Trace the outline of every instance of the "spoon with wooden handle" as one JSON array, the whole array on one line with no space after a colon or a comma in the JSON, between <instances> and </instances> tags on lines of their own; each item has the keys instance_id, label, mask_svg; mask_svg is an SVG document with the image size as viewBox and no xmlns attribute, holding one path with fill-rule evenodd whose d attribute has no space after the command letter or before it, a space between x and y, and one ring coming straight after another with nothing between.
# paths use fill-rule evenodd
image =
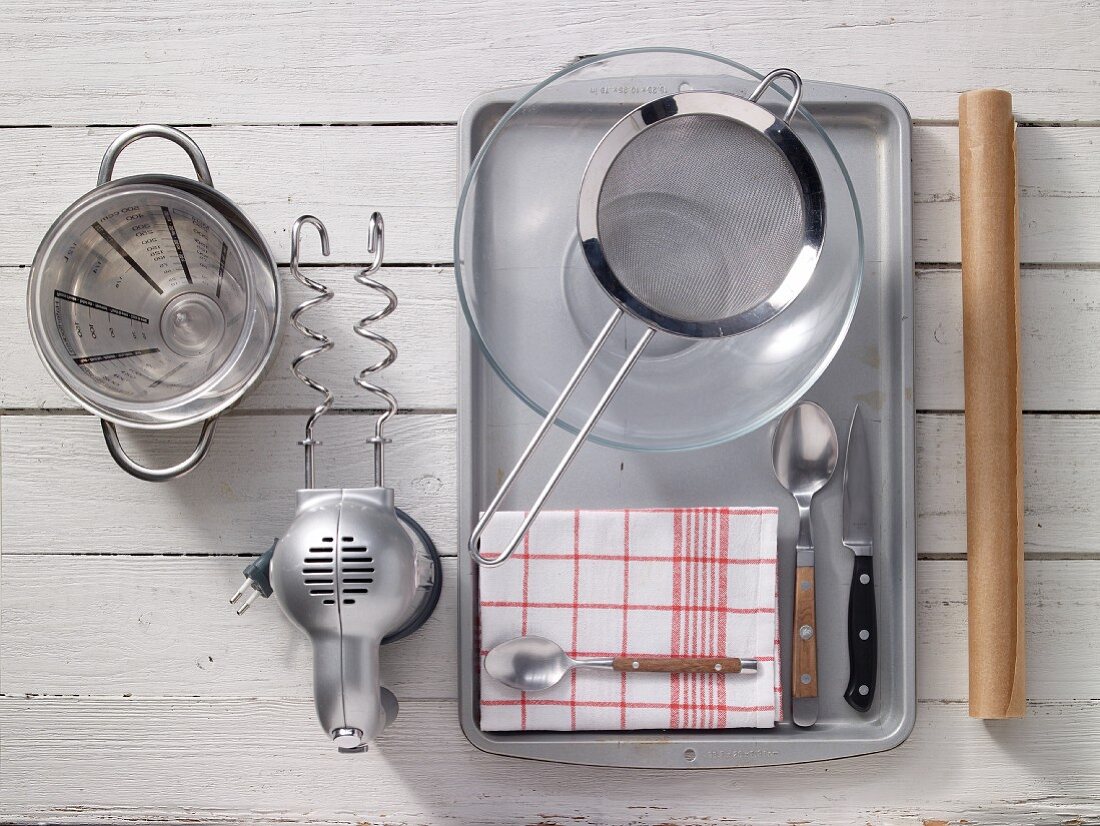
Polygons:
<instances>
[{"instance_id":1,"label":"spoon with wooden handle","mask_svg":"<svg viewBox=\"0 0 1100 826\"><path fill-rule=\"evenodd\" d=\"M773 440L773 465L777 479L793 496L797 504L800 523L796 549L796 585L794 601L794 634L792 648L792 720L797 727L814 726L818 716L818 677L816 640L817 636L815 602L815 555L811 526L811 503L813 496L831 479L838 460L838 440L832 421L824 409L811 402L804 401L789 409L778 422Z\"/></svg>"},{"instance_id":2,"label":"spoon with wooden handle","mask_svg":"<svg viewBox=\"0 0 1100 826\"><path fill-rule=\"evenodd\" d=\"M553 687L573 669L578 667L602 669L624 672L691 673L754 673L757 668L756 660L736 658L652 657L570 658L559 645L545 638L536 636L525 636L512 639L496 646L487 653L485 660L486 671L495 679L513 688L526 691L540 691Z\"/></svg>"}]
</instances>

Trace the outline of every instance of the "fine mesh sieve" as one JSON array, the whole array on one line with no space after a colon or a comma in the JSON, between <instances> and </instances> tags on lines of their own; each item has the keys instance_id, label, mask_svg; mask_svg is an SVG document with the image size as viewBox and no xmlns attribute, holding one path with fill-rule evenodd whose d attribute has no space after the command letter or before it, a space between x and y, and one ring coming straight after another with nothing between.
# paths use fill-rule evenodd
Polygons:
<instances>
[{"instance_id":1,"label":"fine mesh sieve","mask_svg":"<svg viewBox=\"0 0 1100 826\"><path fill-rule=\"evenodd\" d=\"M599 191L597 213L598 234L608 265L636 299L666 316L691 321L709 321L736 316L760 304L776 292L802 247L805 212L798 183L788 162L769 139L734 120L711 114L690 114L659 121L632 139L620 152L607 171Z\"/></svg>"},{"instance_id":2,"label":"fine mesh sieve","mask_svg":"<svg viewBox=\"0 0 1100 826\"><path fill-rule=\"evenodd\" d=\"M809 153L789 125L801 99L801 80L791 69L777 69L764 78L747 100L721 91L689 91L657 99L631 112L608 131L593 153L582 179L578 200L578 228L585 257L594 275L617 306L470 535L468 549L479 565L501 565L521 542L546 500L657 330L692 338L722 337L744 332L765 323L789 305L809 281L816 266L824 236L825 208L821 179ZM538 496L512 540L501 554L490 559L479 554L478 539L521 471L543 439L625 312L641 319L648 327L623 363ZM793 83L791 102L780 119L755 102L781 76Z\"/></svg>"}]
</instances>

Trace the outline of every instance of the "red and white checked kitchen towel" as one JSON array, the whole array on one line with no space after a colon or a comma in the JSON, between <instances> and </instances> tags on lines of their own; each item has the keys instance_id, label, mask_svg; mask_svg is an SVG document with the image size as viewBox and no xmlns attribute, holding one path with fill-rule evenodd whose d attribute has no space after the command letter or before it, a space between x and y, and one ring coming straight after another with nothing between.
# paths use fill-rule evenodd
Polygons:
<instances>
[{"instance_id":1,"label":"red and white checked kitchen towel","mask_svg":"<svg viewBox=\"0 0 1100 826\"><path fill-rule=\"evenodd\" d=\"M559 643L572 657L706 656L756 658L760 664L756 675L618 673L578 668L549 691L519 692L495 681L481 669L481 729L490 730L702 729L773 726L782 714L777 616L777 510L773 508L687 508L676 509L544 511L510 560L497 568L482 568L479 573L482 656L495 645L521 635L539 635ZM482 552L491 556L509 541L524 515L519 512L500 512L482 536Z\"/></svg>"}]
</instances>

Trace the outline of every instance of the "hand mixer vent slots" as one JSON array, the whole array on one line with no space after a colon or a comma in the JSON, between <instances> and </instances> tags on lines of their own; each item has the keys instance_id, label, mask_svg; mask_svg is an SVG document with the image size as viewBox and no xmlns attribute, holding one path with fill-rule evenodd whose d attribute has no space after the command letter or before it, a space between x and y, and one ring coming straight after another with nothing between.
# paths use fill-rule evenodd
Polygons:
<instances>
[{"instance_id":1,"label":"hand mixer vent slots","mask_svg":"<svg viewBox=\"0 0 1100 826\"><path fill-rule=\"evenodd\" d=\"M333 348L333 339L302 322L302 313L333 300L334 291L302 273L299 264L300 234L305 225L317 229L324 256L329 254L328 232L314 216L301 216L292 227L291 268L294 278L317 295L304 300L290 315L295 328L314 343L291 362L293 374L322 398L307 417L303 439L305 487L297 491L297 514L285 534L267 553L244 570L248 581L231 601L235 603L251 584L255 592L242 607L244 611L257 594L275 594L288 618L308 635L312 642L315 703L322 728L342 752L361 752L397 717L397 699L380 685L379 646L411 634L429 618L437 603L442 584L442 566L432 540L418 523L394 505L394 490L384 487L384 424L399 410L395 396L375 382L374 375L393 364L398 353L394 344L371 327L397 307L397 295L374 277L382 264L384 224L379 213L370 218L368 248L373 260L354 277L355 282L387 297L386 306L360 319L352 328L357 335L383 347L385 354L353 376L356 384L385 402L367 442L373 449L374 487L318 488L315 483L315 451L322 443L313 433L318 421L335 403L334 393L304 372L302 365Z\"/></svg>"},{"instance_id":2,"label":"hand mixer vent slots","mask_svg":"<svg viewBox=\"0 0 1100 826\"><path fill-rule=\"evenodd\" d=\"M313 547L309 549L310 553L305 556L302 571L304 584L309 586L310 596L323 597L322 603L326 605L335 605L334 550L331 537L325 537L320 541L326 544Z\"/></svg>"},{"instance_id":3,"label":"hand mixer vent slots","mask_svg":"<svg viewBox=\"0 0 1100 826\"><path fill-rule=\"evenodd\" d=\"M374 560L369 554L365 545L347 544L356 542L353 537L343 537L340 553L340 565L339 572L340 592L344 604L354 604L354 599L349 595L365 595L369 593L369 586L375 581L372 575L376 572L372 564Z\"/></svg>"}]
</instances>

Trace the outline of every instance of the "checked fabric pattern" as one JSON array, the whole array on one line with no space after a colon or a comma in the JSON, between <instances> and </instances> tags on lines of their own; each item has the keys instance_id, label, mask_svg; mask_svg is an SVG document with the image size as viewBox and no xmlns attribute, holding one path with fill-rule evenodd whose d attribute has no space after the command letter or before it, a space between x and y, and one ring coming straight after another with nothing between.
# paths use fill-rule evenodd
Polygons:
<instances>
[{"instance_id":1,"label":"checked fabric pattern","mask_svg":"<svg viewBox=\"0 0 1100 826\"><path fill-rule=\"evenodd\" d=\"M481 728L488 731L761 728L772 727L782 714L777 617L777 510L773 508L685 508L673 509L544 511L510 560L498 568L481 568L479 575L482 656L495 645L522 634L547 637L575 657L712 656L755 658L761 663L756 675L621 673L576 669L556 686L543 692L520 692L502 685L481 671ZM524 516L521 512L499 512L482 536L482 551L490 556L508 542Z\"/></svg>"}]
</instances>

